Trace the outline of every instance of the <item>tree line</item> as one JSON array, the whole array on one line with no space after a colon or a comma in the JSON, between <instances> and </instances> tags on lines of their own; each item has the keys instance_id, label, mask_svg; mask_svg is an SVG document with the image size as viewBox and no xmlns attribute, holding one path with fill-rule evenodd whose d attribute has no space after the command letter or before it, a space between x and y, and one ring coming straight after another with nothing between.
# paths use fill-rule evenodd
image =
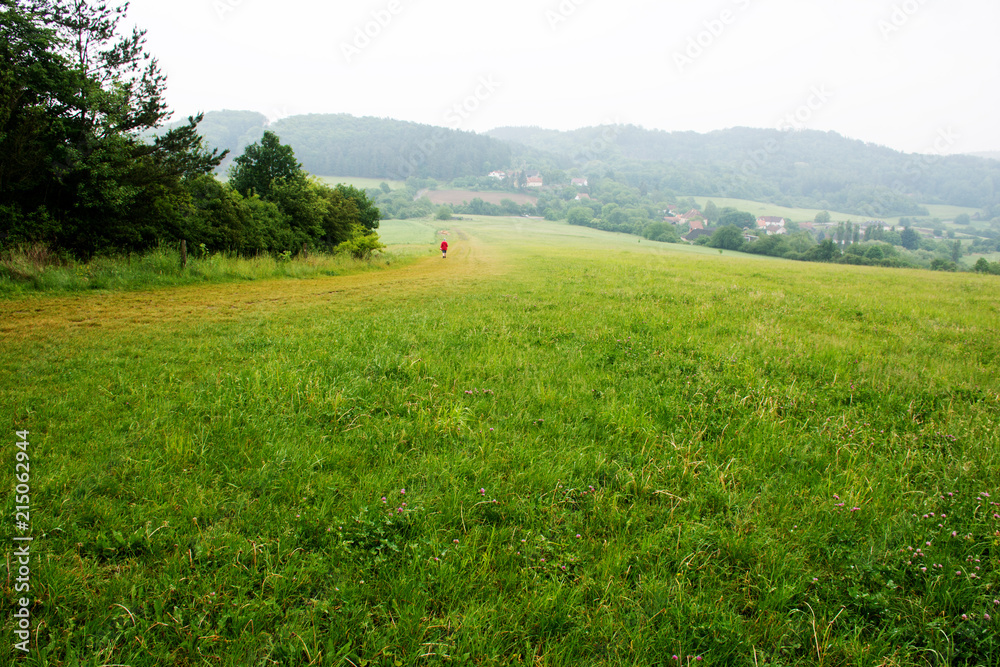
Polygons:
<instances>
[{"instance_id":1,"label":"tree line","mask_svg":"<svg viewBox=\"0 0 1000 667\"><path fill-rule=\"evenodd\" d=\"M157 133L170 114L164 101L165 81L156 60L145 49L145 31L120 29L128 5L114 8L81 0L0 0L0 221L0 247L37 243L83 259L98 253L139 251L182 240L210 251L293 253L305 248L344 248L359 253L378 244L372 237L381 215L365 193L349 187L330 188L305 176L290 147L282 146L273 133L250 147L235 163L233 183L220 183L212 174L226 158L226 151L207 147L199 131L200 115Z\"/></svg>"}]
</instances>

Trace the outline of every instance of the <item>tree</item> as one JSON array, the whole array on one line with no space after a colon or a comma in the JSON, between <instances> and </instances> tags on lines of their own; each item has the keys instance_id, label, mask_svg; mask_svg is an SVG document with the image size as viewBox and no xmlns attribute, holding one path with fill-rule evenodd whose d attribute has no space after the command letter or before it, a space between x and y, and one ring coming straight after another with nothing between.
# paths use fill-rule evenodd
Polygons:
<instances>
[{"instance_id":1,"label":"tree","mask_svg":"<svg viewBox=\"0 0 1000 667\"><path fill-rule=\"evenodd\" d=\"M382 219L381 211L367 195L365 191L350 185L338 184L334 189L343 197L349 199L354 202L357 209L357 221L368 231L373 231L378 229L380 220Z\"/></svg>"},{"instance_id":2,"label":"tree","mask_svg":"<svg viewBox=\"0 0 1000 667\"><path fill-rule=\"evenodd\" d=\"M737 210L735 208L727 207L722 210L718 218L718 223L720 227L729 226L735 226L741 228L751 228L755 227L757 218L751 213Z\"/></svg>"},{"instance_id":3,"label":"tree","mask_svg":"<svg viewBox=\"0 0 1000 667\"><path fill-rule=\"evenodd\" d=\"M720 213L718 207L713 201L709 200L705 205L703 213L710 224L714 224L718 222Z\"/></svg>"},{"instance_id":4,"label":"tree","mask_svg":"<svg viewBox=\"0 0 1000 667\"><path fill-rule=\"evenodd\" d=\"M446 205L441 205L438 209L435 218L440 221L447 221L452 219L452 212L451 208Z\"/></svg>"},{"instance_id":5,"label":"tree","mask_svg":"<svg viewBox=\"0 0 1000 667\"><path fill-rule=\"evenodd\" d=\"M955 217L954 224L966 226L971 224L971 217L966 213L962 213Z\"/></svg>"},{"instance_id":6,"label":"tree","mask_svg":"<svg viewBox=\"0 0 1000 667\"><path fill-rule=\"evenodd\" d=\"M569 209L567 216L567 220L569 224L585 226L591 222L593 218L593 212L588 208L579 206Z\"/></svg>"},{"instance_id":7,"label":"tree","mask_svg":"<svg viewBox=\"0 0 1000 667\"><path fill-rule=\"evenodd\" d=\"M962 255L962 250L963 250L961 241L955 240L950 246L951 258L954 263L958 264Z\"/></svg>"},{"instance_id":8,"label":"tree","mask_svg":"<svg viewBox=\"0 0 1000 667\"><path fill-rule=\"evenodd\" d=\"M978 273L989 273L990 269L989 263L984 257L980 257L974 266L974 270Z\"/></svg>"},{"instance_id":9,"label":"tree","mask_svg":"<svg viewBox=\"0 0 1000 667\"><path fill-rule=\"evenodd\" d=\"M921 239L920 234L910 227L905 227L901 233L901 243L903 247L909 250L916 250L919 248Z\"/></svg>"},{"instance_id":10,"label":"tree","mask_svg":"<svg viewBox=\"0 0 1000 667\"><path fill-rule=\"evenodd\" d=\"M715 248L734 250L738 250L743 247L745 242L743 234L743 229L734 225L727 225L716 230L712 235L708 245Z\"/></svg>"},{"instance_id":11,"label":"tree","mask_svg":"<svg viewBox=\"0 0 1000 667\"><path fill-rule=\"evenodd\" d=\"M0 0L0 120L0 199L4 213L0 222L0 236L10 242L41 241L84 257L109 249L140 250L177 236L186 208L185 178L212 170L226 154L205 151L196 130L201 115L150 142L140 139L140 133L156 128L169 116L163 99L165 80L155 60L145 50L144 32L134 28L130 33L120 34L118 28L128 6L110 9L104 4L93 5L84 0Z\"/></svg>"},{"instance_id":12,"label":"tree","mask_svg":"<svg viewBox=\"0 0 1000 667\"><path fill-rule=\"evenodd\" d=\"M831 216L829 212L824 210L816 214L814 221L817 223L829 223L831 220Z\"/></svg>"},{"instance_id":13,"label":"tree","mask_svg":"<svg viewBox=\"0 0 1000 667\"><path fill-rule=\"evenodd\" d=\"M281 144L278 135L266 130L261 140L246 147L243 154L236 157L230 170L230 185L244 196L255 193L267 200L271 192L273 182L278 179L293 180L302 177L301 166L295 157L293 150L290 146Z\"/></svg>"}]
</instances>

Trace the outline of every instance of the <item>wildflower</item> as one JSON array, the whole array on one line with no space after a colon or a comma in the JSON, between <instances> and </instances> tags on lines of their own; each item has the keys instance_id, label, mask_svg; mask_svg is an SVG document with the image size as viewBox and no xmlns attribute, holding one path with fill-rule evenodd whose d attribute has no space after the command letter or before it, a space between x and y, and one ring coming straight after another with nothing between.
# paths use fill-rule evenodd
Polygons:
<instances>
[{"instance_id":1,"label":"wildflower","mask_svg":"<svg viewBox=\"0 0 1000 667\"><path fill-rule=\"evenodd\" d=\"M581 539L581 535L580 534L576 534L576 538L579 539Z\"/></svg>"},{"instance_id":2,"label":"wildflower","mask_svg":"<svg viewBox=\"0 0 1000 667\"><path fill-rule=\"evenodd\" d=\"M956 576L962 576L962 572L959 570L960 571L956 571Z\"/></svg>"},{"instance_id":3,"label":"wildflower","mask_svg":"<svg viewBox=\"0 0 1000 667\"><path fill-rule=\"evenodd\" d=\"M459 541L457 538L452 541L456 544L460 543L459 542Z\"/></svg>"},{"instance_id":4,"label":"wildflower","mask_svg":"<svg viewBox=\"0 0 1000 667\"><path fill-rule=\"evenodd\" d=\"M481 488L480 487L479 492L481 496L485 496L485 492L486 494L485 488Z\"/></svg>"},{"instance_id":5,"label":"wildflower","mask_svg":"<svg viewBox=\"0 0 1000 667\"><path fill-rule=\"evenodd\" d=\"M988 613L984 613L984 620L986 620L988 621L992 619Z\"/></svg>"},{"instance_id":6,"label":"wildflower","mask_svg":"<svg viewBox=\"0 0 1000 667\"><path fill-rule=\"evenodd\" d=\"M404 488L400 490L400 494L403 495L405 495L406 491L405 488Z\"/></svg>"},{"instance_id":7,"label":"wildflower","mask_svg":"<svg viewBox=\"0 0 1000 667\"><path fill-rule=\"evenodd\" d=\"M383 503L383 504L387 504L387 499L386 497L382 497L381 499Z\"/></svg>"},{"instance_id":8,"label":"wildflower","mask_svg":"<svg viewBox=\"0 0 1000 667\"><path fill-rule=\"evenodd\" d=\"M966 614L962 614L961 618L962 618L963 622L964 621L968 620L968 616Z\"/></svg>"}]
</instances>

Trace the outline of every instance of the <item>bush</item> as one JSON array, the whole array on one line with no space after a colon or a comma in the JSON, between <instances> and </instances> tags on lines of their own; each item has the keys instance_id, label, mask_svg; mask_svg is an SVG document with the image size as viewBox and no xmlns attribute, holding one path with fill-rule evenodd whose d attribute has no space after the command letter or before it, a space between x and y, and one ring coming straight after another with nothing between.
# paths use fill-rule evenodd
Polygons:
<instances>
[{"instance_id":1,"label":"bush","mask_svg":"<svg viewBox=\"0 0 1000 667\"><path fill-rule=\"evenodd\" d=\"M343 253L348 254L357 259L369 259L373 253L381 252L386 246L380 242L379 237L375 234L359 234L349 240L338 245L336 249L338 253Z\"/></svg>"}]
</instances>

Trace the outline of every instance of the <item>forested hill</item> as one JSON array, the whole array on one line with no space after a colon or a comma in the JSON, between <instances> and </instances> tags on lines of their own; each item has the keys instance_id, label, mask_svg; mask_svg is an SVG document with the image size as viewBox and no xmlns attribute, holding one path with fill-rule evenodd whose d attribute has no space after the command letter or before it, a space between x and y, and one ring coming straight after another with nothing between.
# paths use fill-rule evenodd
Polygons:
<instances>
[{"instance_id":1,"label":"forested hill","mask_svg":"<svg viewBox=\"0 0 1000 667\"><path fill-rule=\"evenodd\" d=\"M963 155L945 156L905 154L891 149L846 138L833 132L793 131L735 128L707 133L651 131L635 126L603 126L564 132L527 127L498 128L487 134L496 138L567 156L579 167L595 162L616 166L616 171L634 184L713 196L729 196L794 204L826 204L846 210L856 210L866 201L874 202L874 213L905 210L918 202L984 207L1000 203L1000 163L980 157ZM927 148L933 152L934 137Z\"/></svg>"},{"instance_id":2,"label":"forested hill","mask_svg":"<svg viewBox=\"0 0 1000 667\"><path fill-rule=\"evenodd\" d=\"M913 155L847 138L831 132L735 128L707 133L658 131L628 125L593 127L568 132L520 127L498 128L485 135L396 120L335 114L292 116L268 125L265 116L253 112L225 111L207 113L200 128L209 146L231 150L230 160L269 129L293 149L306 170L319 175L355 176L399 180L413 176L446 181L462 177L482 177L497 169L523 169L547 172L572 170L591 178L608 176L642 190L716 197L733 197L786 205L845 211L871 216L926 215L925 204L948 204L984 208L1000 206L1000 162L974 156Z\"/></svg>"},{"instance_id":3,"label":"forested hill","mask_svg":"<svg viewBox=\"0 0 1000 667\"><path fill-rule=\"evenodd\" d=\"M288 117L268 125L265 116L251 112L218 111L207 113L199 128L209 147L231 150L230 160L242 152L245 146L260 139L266 128L278 135L283 143L291 146L305 170L315 174L368 177L401 180L414 176L445 180L472 175L484 175L493 170L507 168L513 158L509 143L482 135L415 123L343 114L313 114Z\"/></svg>"}]
</instances>

